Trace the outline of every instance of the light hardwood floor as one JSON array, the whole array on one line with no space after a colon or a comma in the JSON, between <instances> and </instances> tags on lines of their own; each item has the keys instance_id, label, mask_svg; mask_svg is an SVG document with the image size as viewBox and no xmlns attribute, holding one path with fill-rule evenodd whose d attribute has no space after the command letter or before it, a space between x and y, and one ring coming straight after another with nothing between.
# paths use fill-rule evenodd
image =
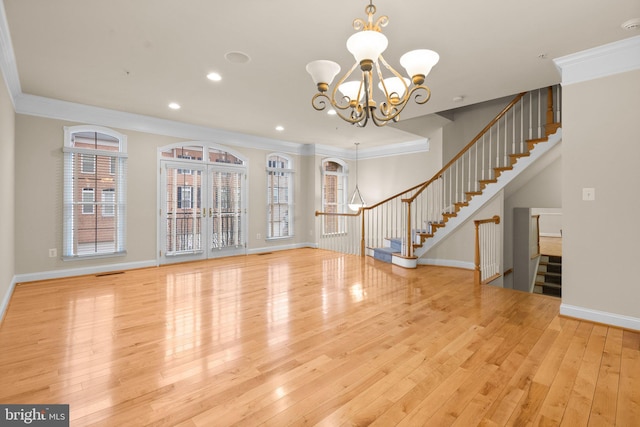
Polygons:
<instances>
[{"instance_id":1,"label":"light hardwood floor","mask_svg":"<svg viewBox=\"0 0 640 427\"><path fill-rule=\"evenodd\" d=\"M131 271L105 277L81 277L17 285L0 330L0 403L70 403L71 425L137 426L148 425L185 426L269 425L484 426L520 425L635 426L640 421L640 334L558 316L560 299L485 286L473 287L473 271L427 266L407 270L368 259L311 249L261 254Z\"/></svg>"}]
</instances>

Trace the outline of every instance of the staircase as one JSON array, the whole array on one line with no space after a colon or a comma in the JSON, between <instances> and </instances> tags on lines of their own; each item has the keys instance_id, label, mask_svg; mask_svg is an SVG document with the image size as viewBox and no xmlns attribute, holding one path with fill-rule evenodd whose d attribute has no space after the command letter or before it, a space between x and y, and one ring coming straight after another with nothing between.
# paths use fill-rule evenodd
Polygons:
<instances>
[{"instance_id":1,"label":"staircase","mask_svg":"<svg viewBox=\"0 0 640 427\"><path fill-rule=\"evenodd\" d=\"M553 104L554 95L559 97L558 89L549 88L533 93L521 93L456 156L443 167L431 180L410 189L399 195L366 209L364 213L364 224L373 224L372 230L377 231L378 223L390 223L397 224L386 230L387 234L378 240L368 235L364 236L366 253L379 260L413 268L417 265L417 259L452 231L467 220L512 180L561 140L560 123L555 120L556 114ZM376 245L368 242L379 242L383 244Z\"/></svg>"},{"instance_id":2,"label":"staircase","mask_svg":"<svg viewBox=\"0 0 640 427\"><path fill-rule=\"evenodd\" d=\"M319 247L362 256L369 256L407 268L415 268L420 258L458 227L471 219L475 212L487 203L520 174L536 163L557 146L561 140L560 117L560 87L556 86L518 94L494 119L451 160L429 180L379 202L361 209L357 214L343 213L316 212L316 216L338 216L342 227L340 233L323 234L318 243Z\"/></svg>"},{"instance_id":3,"label":"staircase","mask_svg":"<svg viewBox=\"0 0 640 427\"><path fill-rule=\"evenodd\" d=\"M540 294L561 297L562 281L562 256L543 255L542 253L539 265L533 292Z\"/></svg>"}]
</instances>

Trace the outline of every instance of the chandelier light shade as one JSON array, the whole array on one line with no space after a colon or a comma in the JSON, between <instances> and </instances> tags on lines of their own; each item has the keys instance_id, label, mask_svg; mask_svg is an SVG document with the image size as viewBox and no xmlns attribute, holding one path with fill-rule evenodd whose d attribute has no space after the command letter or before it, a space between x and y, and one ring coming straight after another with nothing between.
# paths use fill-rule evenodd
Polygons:
<instances>
[{"instance_id":1,"label":"chandelier light shade","mask_svg":"<svg viewBox=\"0 0 640 427\"><path fill-rule=\"evenodd\" d=\"M358 185L358 147L359 143L355 143L356 149L356 156L355 169L356 183L354 191L349 201L348 206L350 210L357 212L362 208L366 207L366 203L360 193Z\"/></svg>"},{"instance_id":2,"label":"chandelier light shade","mask_svg":"<svg viewBox=\"0 0 640 427\"><path fill-rule=\"evenodd\" d=\"M337 82L330 90L332 82L341 69L340 64L327 60L318 60L309 63L306 68L317 87L318 91L312 99L312 106L320 112L330 105L343 120L364 128L370 119L376 126L383 126L390 122L398 121L400 114L412 97L417 104L423 105L430 99L431 91L424 83L433 66L439 61L439 56L436 52L426 49L414 50L406 53L401 57L400 62L407 72L408 78L403 76L388 64L382 55L388 45L388 39L380 30L388 24L388 16L383 16L374 21L376 9L371 0L365 10L368 20L354 19L353 26L357 32L350 36L346 44L347 49L354 57L355 63ZM357 69L361 71L358 79L358 74ZM376 95L380 100L376 101Z\"/></svg>"}]
</instances>

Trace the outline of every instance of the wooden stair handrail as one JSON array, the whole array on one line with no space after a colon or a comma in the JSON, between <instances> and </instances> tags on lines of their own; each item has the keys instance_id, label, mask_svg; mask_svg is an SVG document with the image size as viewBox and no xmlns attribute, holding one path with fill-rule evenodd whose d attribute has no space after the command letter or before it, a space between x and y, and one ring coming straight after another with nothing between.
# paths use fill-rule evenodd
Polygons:
<instances>
[{"instance_id":1,"label":"wooden stair handrail","mask_svg":"<svg viewBox=\"0 0 640 427\"><path fill-rule=\"evenodd\" d=\"M422 188L418 191L410 198L405 201L411 204L419 194L420 195L430 184L443 175L445 171L459 159L494 125L528 92L522 92L515 97L495 118L491 121L460 151L428 181L422 184Z\"/></svg>"}]
</instances>

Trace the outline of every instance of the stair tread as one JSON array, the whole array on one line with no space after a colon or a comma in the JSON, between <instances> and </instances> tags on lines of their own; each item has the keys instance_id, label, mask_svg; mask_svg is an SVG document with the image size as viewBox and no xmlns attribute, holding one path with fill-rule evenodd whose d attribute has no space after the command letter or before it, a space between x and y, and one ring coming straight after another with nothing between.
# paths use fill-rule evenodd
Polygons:
<instances>
[{"instance_id":1,"label":"stair tread","mask_svg":"<svg viewBox=\"0 0 640 427\"><path fill-rule=\"evenodd\" d=\"M381 248L373 248L374 252L376 251L386 253L392 253L390 254L397 253L401 252L396 249L389 247L383 247Z\"/></svg>"},{"instance_id":2,"label":"stair tread","mask_svg":"<svg viewBox=\"0 0 640 427\"><path fill-rule=\"evenodd\" d=\"M556 289L560 289L563 287L559 284L557 284L546 282L536 282L535 284L538 286Z\"/></svg>"},{"instance_id":3,"label":"stair tread","mask_svg":"<svg viewBox=\"0 0 640 427\"><path fill-rule=\"evenodd\" d=\"M531 142L536 142L534 143L544 142L548 141L549 137L547 137L549 136L535 139L528 139L524 141L528 143Z\"/></svg>"},{"instance_id":4,"label":"stair tread","mask_svg":"<svg viewBox=\"0 0 640 427\"><path fill-rule=\"evenodd\" d=\"M545 275L557 277L561 277L562 275L561 273L545 271L543 272L538 272L538 275Z\"/></svg>"}]
</instances>

